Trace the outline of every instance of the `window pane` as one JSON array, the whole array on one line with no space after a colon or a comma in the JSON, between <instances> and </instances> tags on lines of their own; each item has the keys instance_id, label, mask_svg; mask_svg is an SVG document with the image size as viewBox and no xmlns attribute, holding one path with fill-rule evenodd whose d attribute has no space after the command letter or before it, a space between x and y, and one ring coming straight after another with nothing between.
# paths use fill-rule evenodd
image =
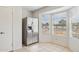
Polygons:
<instances>
[{"instance_id":1,"label":"window pane","mask_svg":"<svg viewBox=\"0 0 79 59\"><path fill-rule=\"evenodd\" d=\"M53 22L52 26L54 26L54 35L59 36L65 36L66 34L66 26L67 14L65 12L63 13L54 14L52 17L52 24Z\"/></svg>"},{"instance_id":2,"label":"window pane","mask_svg":"<svg viewBox=\"0 0 79 59\"><path fill-rule=\"evenodd\" d=\"M72 18L72 33L73 37L75 37L79 39L79 16L75 16L77 17Z\"/></svg>"},{"instance_id":3,"label":"window pane","mask_svg":"<svg viewBox=\"0 0 79 59\"><path fill-rule=\"evenodd\" d=\"M42 18L42 33L44 34L48 34L49 32L49 15L43 15Z\"/></svg>"}]
</instances>

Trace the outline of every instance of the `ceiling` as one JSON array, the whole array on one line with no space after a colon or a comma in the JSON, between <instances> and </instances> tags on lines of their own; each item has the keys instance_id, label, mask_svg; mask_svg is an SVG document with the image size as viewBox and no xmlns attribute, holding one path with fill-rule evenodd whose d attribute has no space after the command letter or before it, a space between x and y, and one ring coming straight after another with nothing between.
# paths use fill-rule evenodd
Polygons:
<instances>
[{"instance_id":1,"label":"ceiling","mask_svg":"<svg viewBox=\"0 0 79 59\"><path fill-rule=\"evenodd\" d=\"M23 6L23 8L29 10L30 11L34 11L44 7L45 6Z\"/></svg>"}]
</instances>

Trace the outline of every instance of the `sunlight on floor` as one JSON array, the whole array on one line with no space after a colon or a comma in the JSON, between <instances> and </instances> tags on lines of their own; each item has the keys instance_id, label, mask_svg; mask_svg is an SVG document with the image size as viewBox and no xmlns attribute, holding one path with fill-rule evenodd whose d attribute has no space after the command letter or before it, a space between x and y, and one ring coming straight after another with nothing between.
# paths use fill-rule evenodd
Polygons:
<instances>
[{"instance_id":1,"label":"sunlight on floor","mask_svg":"<svg viewBox=\"0 0 79 59\"><path fill-rule=\"evenodd\" d=\"M37 43L26 47L25 45L23 48L22 48L15 51L16 52L69 52L71 51L67 48L57 45L50 43Z\"/></svg>"}]
</instances>

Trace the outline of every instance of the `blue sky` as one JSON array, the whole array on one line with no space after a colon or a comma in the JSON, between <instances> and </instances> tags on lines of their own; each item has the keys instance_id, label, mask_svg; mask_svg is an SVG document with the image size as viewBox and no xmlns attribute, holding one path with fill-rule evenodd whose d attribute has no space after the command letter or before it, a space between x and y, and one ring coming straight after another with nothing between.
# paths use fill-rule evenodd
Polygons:
<instances>
[{"instance_id":1,"label":"blue sky","mask_svg":"<svg viewBox=\"0 0 79 59\"><path fill-rule=\"evenodd\" d=\"M45 23L49 22L48 21L48 15L44 15L43 18L42 22Z\"/></svg>"},{"instance_id":2,"label":"blue sky","mask_svg":"<svg viewBox=\"0 0 79 59\"><path fill-rule=\"evenodd\" d=\"M74 23L77 22L79 22L79 16L75 16L72 20Z\"/></svg>"},{"instance_id":3,"label":"blue sky","mask_svg":"<svg viewBox=\"0 0 79 59\"><path fill-rule=\"evenodd\" d=\"M43 18L44 21L48 21L48 15L44 15Z\"/></svg>"}]
</instances>

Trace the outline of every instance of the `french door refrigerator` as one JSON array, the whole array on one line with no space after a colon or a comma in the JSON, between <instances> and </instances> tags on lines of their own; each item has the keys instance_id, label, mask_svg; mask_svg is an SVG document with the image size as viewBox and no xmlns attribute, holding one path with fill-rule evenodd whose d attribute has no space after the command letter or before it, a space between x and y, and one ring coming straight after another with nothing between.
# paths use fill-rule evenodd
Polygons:
<instances>
[{"instance_id":1,"label":"french door refrigerator","mask_svg":"<svg viewBox=\"0 0 79 59\"><path fill-rule=\"evenodd\" d=\"M27 17L23 19L22 22L22 33L23 31L22 36L23 38L22 39L24 40L22 41L24 45L29 45L39 42L39 38L38 25L38 19L36 18Z\"/></svg>"}]
</instances>

